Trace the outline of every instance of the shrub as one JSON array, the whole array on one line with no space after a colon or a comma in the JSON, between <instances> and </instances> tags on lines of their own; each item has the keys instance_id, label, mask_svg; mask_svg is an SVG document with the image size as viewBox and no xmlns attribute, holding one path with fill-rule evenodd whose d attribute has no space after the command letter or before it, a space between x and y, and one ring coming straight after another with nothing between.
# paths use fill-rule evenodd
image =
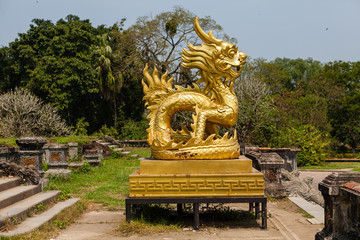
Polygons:
<instances>
[{"instance_id":1,"label":"shrub","mask_svg":"<svg viewBox=\"0 0 360 240\"><path fill-rule=\"evenodd\" d=\"M148 126L148 124L147 120L144 120L137 122L133 120L129 120L125 122L121 129L119 136L120 139L127 139L138 140L145 139L147 138L147 134L146 130Z\"/></svg>"},{"instance_id":2,"label":"shrub","mask_svg":"<svg viewBox=\"0 0 360 240\"><path fill-rule=\"evenodd\" d=\"M299 166L319 165L323 163L325 156L326 148L329 146L330 142L328 135L323 133L313 126L309 124L305 125L302 125L298 127L292 127L285 129L279 131L279 143L280 147L293 147L300 148L301 150L298 155L297 162Z\"/></svg>"},{"instance_id":3,"label":"shrub","mask_svg":"<svg viewBox=\"0 0 360 240\"><path fill-rule=\"evenodd\" d=\"M23 89L15 91L11 91L7 93L0 95L0 136L7 137L36 136L36 135L49 136L47 137L53 136L66 135L70 134L70 129L57 113L57 109L49 104L45 104L37 97L27 90Z\"/></svg>"},{"instance_id":4,"label":"shrub","mask_svg":"<svg viewBox=\"0 0 360 240\"><path fill-rule=\"evenodd\" d=\"M92 134L95 136L103 136L107 135L108 136L117 137L118 135L118 131L112 126L108 127L105 123L105 125L103 125L99 131L95 133Z\"/></svg>"},{"instance_id":5,"label":"shrub","mask_svg":"<svg viewBox=\"0 0 360 240\"><path fill-rule=\"evenodd\" d=\"M89 127L89 123L85 121L85 117L81 117L83 118L77 119L77 121L76 126L75 126L73 134L75 135L82 136L86 136L87 134L87 128Z\"/></svg>"}]
</instances>

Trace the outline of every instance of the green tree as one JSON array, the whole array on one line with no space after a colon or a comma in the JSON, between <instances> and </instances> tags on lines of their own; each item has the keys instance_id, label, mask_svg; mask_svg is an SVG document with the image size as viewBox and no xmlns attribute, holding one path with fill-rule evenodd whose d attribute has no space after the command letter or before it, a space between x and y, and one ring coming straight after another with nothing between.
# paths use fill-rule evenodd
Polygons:
<instances>
[{"instance_id":1,"label":"green tree","mask_svg":"<svg viewBox=\"0 0 360 240\"><path fill-rule=\"evenodd\" d=\"M113 25L108 33L108 45L112 48L111 63L111 70L115 78L118 77L118 80L121 85L120 91L118 91L113 96L116 100L117 105L114 108L114 113L117 117L116 129L122 130L127 121L131 119L135 121L141 121L144 116L144 105L142 101L143 95L141 80L144 62L141 56L141 52L137 48L135 36L136 36L132 30L123 30L122 27L125 20L124 18L121 22Z\"/></svg>"},{"instance_id":2,"label":"green tree","mask_svg":"<svg viewBox=\"0 0 360 240\"><path fill-rule=\"evenodd\" d=\"M266 146L270 143L272 135L274 134L275 128L274 116L276 111L271 94L269 85L264 82L263 80L265 73L263 71L265 64L265 59L255 59L253 60L249 60L243 68L241 78L236 81L234 86L234 90L237 96L239 104L239 109L238 120L235 126L238 136L239 141L250 144L258 144L262 146Z\"/></svg>"},{"instance_id":3,"label":"green tree","mask_svg":"<svg viewBox=\"0 0 360 240\"><path fill-rule=\"evenodd\" d=\"M350 146L352 152L354 152L360 140L360 81L360 62L346 62L339 61L335 62L332 62L325 65L324 79L332 84L335 89L335 93L329 100L329 108L328 115L332 128L332 135L338 140L340 144L346 144Z\"/></svg>"},{"instance_id":4,"label":"green tree","mask_svg":"<svg viewBox=\"0 0 360 240\"><path fill-rule=\"evenodd\" d=\"M92 45L97 41L96 35L104 31L103 25L98 29L94 28L88 20L80 20L78 16L68 15L65 20L61 19L55 24L48 20L38 19L33 20L29 30L25 33L19 34L19 38L10 44L11 54L14 60L13 68L16 69L16 74L12 80L20 79L19 85L29 89L46 102L50 102L54 106L59 109L60 113L71 125L75 125L77 120L83 117L93 124L103 120L95 113L100 112L95 109L102 105L97 103L101 101L98 95L98 82L94 71L91 56Z\"/></svg>"},{"instance_id":5,"label":"green tree","mask_svg":"<svg viewBox=\"0 0 360 240\"><path fill-rule=\"evenodd\" d=\"M0 92L6 92L10 90L15 90L16 86L19 85L19 81L15 76L15 70L13 64L13 62L10 49L7 47L3 47L1 48L0 49Z\"/></svg>"},{"instance_id":6,"label":"green tree","mask_svg":"<svg viewBox=\"0 0 360 240\"><path fill-rule=\"evenodd\" d=\"M313 126L309 124L301 125L286 128L282 128L279 132L279 147L293 147L302 149L298 155L298 159L297 162L299 166L317 165L322 164L325 158L325 154L330 143L329 135L323 133Z\"/></svg>"},{"instance_id":7,"label":"green tree","mask_svg":"<svg viewBox=\"0 0 360 240\"><path fill-rule=\"evenodd\" d=\"M115 53L110 45L111 40L111 36L108 34L104 34L98 38L100 43L95 52L98 57L98 65L96 69L98 74L99 81L100 91L106 100L109 100L110 96L112 98L114 109L114 127L118 126L117 125L117 113L116 94L120 92L122 87L123 83L122 75L120 71L115 72L114 67L114 59L119 56Z\"/></svg>"},{"instance_id":8,"label":"green tree","mask_svg":"<svg viewBox=\"0 0 360 240\"><path fill-rule=\"evenodd\" d=\"M193 26L195 15L186 9L179 7L175 7L173 11L160 13L154 17L146 16L138 17L136 24L131 28L135 35L136 42L142 53L142 56L150 66L156 65L162 74L167 70L170 76L174 76L175 80L178 84L185 84L191 82L195 76L193 73L190 78L188 77L183 77L179 74L185 73L189 75L189 71L184 71L180 65L181 59L182 49L186 47L187 43L197 45L202 43L194 31ZM222 28L213 20L208 15L207 17L199 19L200 25L205 31L212 30L217 33L221 32ZM220 37L229 40L228 36L224 35ZM233 43L236 40L232 39Z\"/></svg>"}]
</instances>

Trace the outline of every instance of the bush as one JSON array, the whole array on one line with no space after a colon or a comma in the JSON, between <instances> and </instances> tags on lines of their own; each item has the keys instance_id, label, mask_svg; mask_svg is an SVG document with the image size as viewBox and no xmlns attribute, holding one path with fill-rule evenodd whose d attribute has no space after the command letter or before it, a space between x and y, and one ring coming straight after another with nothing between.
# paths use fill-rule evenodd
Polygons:
<instances>
[{"instance_id":1,"label":"bush","mask_svg":"<svg viewBox=\"0 0 360 240\"><path fill-rule=\"evenodd\" d=\"M145 139L147 138L147 134L146 130L148 127L148 121L146 120L142 120L138 122L137 122L133 120L129 120L123 123L125 124L121 127L121 130L119 136L120 139L125 139L138 140Z\"/></svg>"},{"instance_id":2,"label":"bush","mask_svg":"<svg viewBox=\"0 0 360 240\"><path fill-rule=\"evenodd\" d=\"M117 137L118 135L118 131L112 126L108 127L105 123L105 125L103 125L101 129L97 132L93 133L94 136L103 136L107 135L108 136Z\"/></svg>"},{"instance_id":3,"label":"bush","mask_svg":"<svg viewBox=\"0 0 360 240\"><path fill-rule=\"evenodd\" d=\"M11 91L7 93L0 95L0 136L7 137L38 136L40 135L45 136L57 136L70 134L70 129L57 113L57 109L49 104L45 104L37 97L24 88L16 91Z\"/></svg>"},{"instance_id":4,"label":"bush","mask_svg":"<svg viewBox=\"0 0 360 240\"><path fill-rule=\"evenodd\" d=\"M280 147L293 147L300 148L301 150L298 155L297 162L299 166L319 165L323 163L326 156L325 154L326 150L330 143L328 135L323 133L313 126L309 124L305 125L302 125L298 127L292 127L285 129L279 131L279 143Z\"/></svg>"},{"instance_id":5,"label":"bush","mask_svg":"<svg viewBox=\"0 0 360 240\"><path fill-rule=\"evenodd\" d=\"M85 117L81 117L83 118L77 119L77 122L73 132L74 135L82 136L86 136L87 134L87 128L89 127L89 123L85 121Z\"/></svg>"}]
</instances>

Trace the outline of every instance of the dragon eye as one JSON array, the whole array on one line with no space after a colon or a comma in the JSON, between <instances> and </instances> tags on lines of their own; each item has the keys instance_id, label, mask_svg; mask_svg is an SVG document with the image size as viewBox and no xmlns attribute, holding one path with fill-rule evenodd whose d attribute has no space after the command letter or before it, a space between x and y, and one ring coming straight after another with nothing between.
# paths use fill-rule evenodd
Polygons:
<instances>
[{"instance_id":1,"label":"dragon eye","mask_svg":"<svg viewBox=\"0 0 360 240\"><path fill-rule=\"evenodd\" d=\"M231 59L232 58L235 56L236 52L233 50L231 50L228 55Z\"/></svg>"}]
</instances>

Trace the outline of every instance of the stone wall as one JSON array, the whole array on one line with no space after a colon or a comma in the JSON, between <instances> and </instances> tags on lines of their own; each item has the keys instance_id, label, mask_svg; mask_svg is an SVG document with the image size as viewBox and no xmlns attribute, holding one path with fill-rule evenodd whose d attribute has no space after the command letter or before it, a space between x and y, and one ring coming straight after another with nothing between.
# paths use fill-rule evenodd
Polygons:
<instances>
[{"instance_id":1,"label":"stone wall","mask_svg":"<svg viewBox=\"0 0 360 240\"><path fill-rule=\"evenodd\" d=\"M360 173L356 172L336 172L338 173L333 173L326 177L319 185L319 189L324 197L325 203L324 211L325 215L325 224L324 228L321 232L317 233L315 239L318 240L327 240L344 239L351 240L360 239Z\"/></svg>"}]
</instances>

